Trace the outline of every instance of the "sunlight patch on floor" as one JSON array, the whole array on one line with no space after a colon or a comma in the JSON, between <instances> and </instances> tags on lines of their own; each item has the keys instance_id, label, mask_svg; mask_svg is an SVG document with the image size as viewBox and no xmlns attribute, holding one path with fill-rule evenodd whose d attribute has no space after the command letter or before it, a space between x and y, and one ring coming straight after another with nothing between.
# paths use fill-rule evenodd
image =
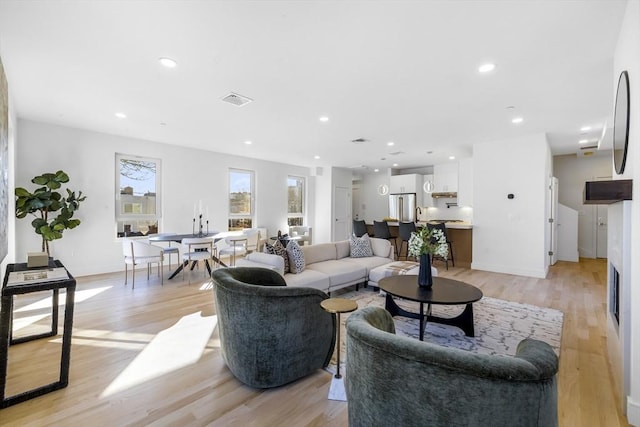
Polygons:
<instances>
[{"instance_id":1,"label":"sunlight patch on floor","mask_svg":"<svg viewBox=\"0 0 640 427\"><path fill-rule=\"evenodd\" d=\"M48 308L52 308L52 303L53 297L50 295L40 300L20 308L14 310L15 313L23 312ZM77 291L76 290L74 298L76 304L87 300L92 297L113 287L111 286L104 287ZM60 292L58 306L64 306L66 297L66 292Z\"/></svg>"},{"instance_id":2,"label":"sunlight patch on floor","mask_svg":"<svg viewBox=\"0 0 640 427\"><path fill-rule=\"evenodd\" d=\"M173 326L158 333L140 353L104 391L100 397L107 397L168 373L197 362L203 353L217 324L217 316L202 317L201 312L197 312L182 318Z\"/></svg>"},{"instance_id":3,"label":"sunlight patch on floor","mask_svg":"<svg viewBox=\"0 0 640 427\"><path fill-rule=\"evenodd\" d=\"M13 319L13 330L14 332L29 326L36 323L45 318L51 315L48 313L42 314L29 316L18 318ZM51 320L48 325L49 331L51 327Z\"/></svg>"}]
</instances>

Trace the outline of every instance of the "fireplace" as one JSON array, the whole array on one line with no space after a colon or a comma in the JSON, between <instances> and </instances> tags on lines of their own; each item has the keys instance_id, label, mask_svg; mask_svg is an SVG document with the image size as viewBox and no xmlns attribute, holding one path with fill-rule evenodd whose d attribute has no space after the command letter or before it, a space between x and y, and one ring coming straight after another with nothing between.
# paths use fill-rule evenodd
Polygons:
<instances>
[{"instance_id":1,"label":"fireplace","mask_svg":"<svg viewBox=\"0 0 640 427\"><path fill-rule=\"evenodd\" d=\"M611 369L616 386L622 397L622 410L626 415L627 405L626 397L630 395L630 359L631 351L630 320L630 279L631 261L630 257L631 249L631 201L626 200L621 202L610 204L608 210L608 255L607 294L607 347Z\"/></svg>"}]
</instances>

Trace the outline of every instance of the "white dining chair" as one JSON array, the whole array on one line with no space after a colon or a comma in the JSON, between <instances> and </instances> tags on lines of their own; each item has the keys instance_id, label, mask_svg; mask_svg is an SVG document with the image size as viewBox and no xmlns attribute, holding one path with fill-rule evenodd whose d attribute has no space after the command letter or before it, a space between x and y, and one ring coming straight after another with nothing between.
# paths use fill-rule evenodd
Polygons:
<instances>
[{"instance_id":1,"label":"white dining chair","mask_svg":"<svg viewBox=\"0 0 640 427\"><path fill-rule=\"evenodd\" d=\"M209 261L213 259L214 251L214 244L213 246L214 239L211 237L195 237L191 238L185 238L181 241L183 248L182 261L183 259L183 277L184 275L184 269L189 269L189 285L191 282L191 271L195 262L196 264L200 261L204 261L205 265L203 269L205 276L207 271L210 271Z\"/></svg>"},{"instance_id":2,"label":"white dining chair","mask_svg":"<svg viewBox=\"0 0 640 427\"><path fill-rule=\"evenodd\" d=\"M135 275L136 265L146 264L147 268L147 280L149 280L151 267L151 264L158 263L158 274L161 278L161 283L163 286L163 274L160 272L163 271L163 266L164 252L162 248L143 241L131 239L123 239L122 244L125 266L125 285L127 284L128 274L128 265L132 265L132 291L135 287Z\"/></svg>"},{"instance_id":3,"label":"white dining chair","mask_svg":"<svg viewBox=\"0 0 640 427\"><path fill-rule=\"evenodd\" d=\"M243 235L247 238L246 245L246 253L250 253L255 252L258 250L259 241L260 237L260 230L256 228L250 229L243 229Z\"/></svg>"},{"instance_id":4,"label":"white dining chair","mask_svg":"<svg viewBox=\"0 0 640 427\"><path fill-rule=\"evenodd\" d=\"M218 252L220 257L225 256L230 256L230 266L235 266L235 261L237 256L242 256L246 255L247 251L247 247L248 237L242 232L238 233L234 232L234 234L226 236L223 240L218 243Z\"/></svg>"},{"instance_id":5,"label":"white dining chair","mask_svg":"<svg viewBox=\"0 0 640 427\"><path fill-rule=\"evenodd\" d=\"M168 246L161 246L164 252L164 255L167 256L169 263L169 270L171 270L171 256L176 254L177 259L177 263L180 258L179 247L177 246L171 246L172 241L167 239ZM176 236L176 233L159 233L154 236ZM153 244L151 240L149 240L149 244Z\"/></svg>"}]
</instances>

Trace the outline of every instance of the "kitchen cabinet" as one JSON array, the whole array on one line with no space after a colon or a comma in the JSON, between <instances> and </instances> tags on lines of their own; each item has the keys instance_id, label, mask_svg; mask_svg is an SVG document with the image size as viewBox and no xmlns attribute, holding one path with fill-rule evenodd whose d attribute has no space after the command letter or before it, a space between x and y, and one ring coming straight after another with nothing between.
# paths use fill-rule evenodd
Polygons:
<instances>
[{"instance_id":1,"label":"kitchen cabinet","mask_svg":"<svg viewBox=\"0 0 640 427\"><path fill-rule=\"evenodd\" d=\"M458 162L453 162L439 165L434 165L434 192L438 193L445 192L458 192Z\"/></svg>"},{"instance_id":2,"label":"kitchen cabinet","mask_svg":"<svg viewBox=\"0 0 640 427\"><path fill-rule=\"evenodd\" d=\"M435 206L435 200L431 196L432 191L433 193L434 187L434 174L423 175L422 193L423 191L423 202L421 207L431 207Z\"/></svg>"},{"instance_id":3,"label":"kitchen cabinet","mask_svg":"<svg viewBox=\"0 0 640 427\"><path fill-rule=\"evenodd\" d=\"M473 158L468 158L466 159L461 159L458 164L458 196L457 200L458 206L464 206L473 207Z\"/></svg>"},{"instance_id":4,"label":"kitchen cabinet","mask_svg":"<svg viewBox=\"0 0 640 427\"><path fill-rule=\"evenodd\" d=\"M391 194L416 193L416 206L423 206L424 192L422 188L423 182L422 175L416 174L406 174L404 175L395 175L390 177L389 193Z\"/></svg>"}]
</instances>

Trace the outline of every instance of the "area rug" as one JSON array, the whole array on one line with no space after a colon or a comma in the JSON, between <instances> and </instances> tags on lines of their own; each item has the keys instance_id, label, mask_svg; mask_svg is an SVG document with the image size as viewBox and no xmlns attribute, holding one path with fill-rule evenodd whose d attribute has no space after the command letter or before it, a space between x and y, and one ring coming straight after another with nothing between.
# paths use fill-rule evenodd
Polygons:
<instances>
[{"instance_id":1,"label":"area rug","mask_svg":"<svg viewBox=\"0 0 640 427\"><path fill-rule=\"evenodd\" d=\"M424 341L447 347L456 348L482 354L514 356L519 341L526 338L534 338L548 343L559 356L563 321L562 311L487 297L483 297L480 301L473 304L474 316L475 337L468 337L458 327L428 322L425 331ZM365 289L339 295L340 298L349 298L357 301L359 309L369 306L385 307L385 296ZM419 339L419 320L397 316L394 319L396 334ZM439 317L454 317L461 313L465 306L449 306L433 305L432 314ZM418 313L419 303L396 298L396 303L405 310ZM345 322L351 313L341 315L342 338L341 367L345 360ZM330 371L335 369L335 356Z\"/></svg>"}]
</instances>

